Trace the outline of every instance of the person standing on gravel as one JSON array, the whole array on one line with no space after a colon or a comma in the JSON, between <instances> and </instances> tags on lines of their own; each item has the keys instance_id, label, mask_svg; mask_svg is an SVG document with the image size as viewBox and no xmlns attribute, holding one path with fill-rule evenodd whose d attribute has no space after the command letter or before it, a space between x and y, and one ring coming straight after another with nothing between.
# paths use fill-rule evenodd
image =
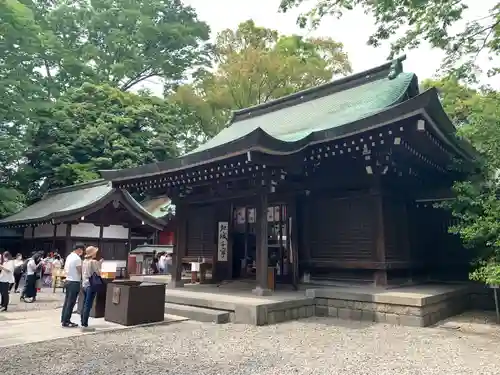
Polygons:
<instances>
[{"instance_id":1,"label":"person standing on gravel","mask_svg":"<svg viewBox=\"0 0 500 375\"><path fill-rule=\"evenodd\" d=\"M8 252L3 252L3 262L0 266L0 294L1 298L0 311L7 311L8 306L9 302L9 292L10 284L14 282L14 261L11 257L11 254Z\"/></svg>"},{"instance_id":2,"label":"person standing on gravel","mask_svg":"<svg viewBox=\"0 0 500 375\"><path fill-rule=\"evenodd\" d=\"M61 321L62 327L74 328L79 326L78 324L71 322L71 317L81 288L82 272L82 261L81 257L86 246L82 244L76 244L73 248L73 252L67 256L65 263L66 282L65 287L65 298L61 315Z\"/></svg>"}]
</instances>

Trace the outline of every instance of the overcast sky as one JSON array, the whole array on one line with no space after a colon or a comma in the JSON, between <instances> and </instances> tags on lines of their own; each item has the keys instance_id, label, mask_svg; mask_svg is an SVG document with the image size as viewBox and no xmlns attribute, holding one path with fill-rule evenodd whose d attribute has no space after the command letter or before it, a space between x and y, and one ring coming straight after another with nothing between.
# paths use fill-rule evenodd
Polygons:
<instances>
[{"instance_id":1,"label":"overcast sky","mask_svg":"<svg viewBox=\"0 0 500 375\"><path fill-rule=\"evenodd\" d=\"M197 12L199 19L208 23L214 36L222 30L228 28L235 29L240 23L249 19L253 19L257 25L275 29L284 34L305 34L309 31L301 30L296 24L296 20L299 10L284 14L278 13L280 0L182 0L186 4L192 6ZM385 62L389 53L389 44L376 48L367 46L366 41L375 28L373 20L371 16L364 14L362 10L355 10L345 14L341 19L329 18L325 19L319 29L309 34L319 36L327 36L343 43L353 67L354 73L379 65ZM433 77L438 70L443 56L441 51L432 49L427 45L423 45L419 48L414 50L406 51L407 59L403 64L405 71L416 73L420 80ZM467 18L484 16L490 7L498 0L475 0ZM489 79L482 81L500 89L500 78L493 80ZM487 58L477 60L480 66L488 66ZM159 93L162 89L158 84Z\"/></svg>"}]
</instances>

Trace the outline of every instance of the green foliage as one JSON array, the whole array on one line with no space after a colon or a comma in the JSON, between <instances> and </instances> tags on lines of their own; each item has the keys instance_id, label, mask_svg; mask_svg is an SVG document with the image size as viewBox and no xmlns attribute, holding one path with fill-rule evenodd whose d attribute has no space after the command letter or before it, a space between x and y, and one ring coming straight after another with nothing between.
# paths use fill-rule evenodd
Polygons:
<instances>
[{"instance_id":1,"label":"green foliage","mask_svg":"<svg viewBox=\"0 0 500 375\"><path fill-rule=\"evenodd\" d=\"M23 201L23 196L16 190L12 188L6 188L2 186L0 189L0 217L17 211L22 207Z\"/></svg>"},{"instance_id":2,"label":"green foliage","mask_svg":"<svg viewBox=\"0 0 500 375\"><path fill-rule=\"evenodd\" d=\"M164 160L180 153L178 142L186 147L192 142L193 132L183 125L186 113L140 89L142 84L153 78L161 80L167 85L178 85L184 81L187 70L206 63L205 43L208 39L209 29L205 23L198 21L192 8L184 6L180 0L149 0L138 2L122 0L71 1L63 0L1 0L0 5L0 187L0 217L17 209L25 196L29 202L51 187L82 182L97 177L97 169L127 167L157 160ZM140 95L127 94L127 90L138 90Z\"/></svg>"},{"instance_id":3,"label":"green foliage","mask_svg":"<svg viewBox=\"0 0 500 375\"><path fill-rule=\"evenodd\" d=\"M470 176L468 180L456 182L454 186L455 198L442 205L451 211L456 220L454 225L449 228L451 232L460 235L465 246L475 252L477 257L476 270L471 274L471 278L491 284L493 279L499 274L494 270L500 267L496 265L500 258L500 147L500 93L486 89L473 90L462 85L453 77L439 81L428 81L423 84L427 87L436 86L440 91L444 108L455 123L459 125L459 133L474 145L479 154L478 172Z\"/></svg>"},{"instance_id":4,"label":"green foliage","mask_svg":"<svg viewBox=\"0 0 500 375\"><path fill-rule=\"evenodd\" d=\"M378 46L383 40L390 40L392 48L391 57L402 52L407 48L418 48L423 41L429 42L432 47L443 49L446 53L444 68L453 71L463 77L474 79L478 67L474 64L478 54L484 51L493 59L493 69L488 73L497 74L499 68L498 53L500 49L500 3L496 0L488 0L489 8L488 12L475 19L464 22L464 18L470 5L464 0L387 0L383 1L361 0L281 0L280 10L285 11L303 4L308 6L310 10L300 16L298 20L299 25L303 27L310 25L316 27L324 16L341 17L344 13L360 6L366 12L374 16L377 29L370 37L368 41L369 45ZM394 39L394 35L401 35L401 37Z\"/></svg>"},{"instance_id":5,"label":"green foliage","mask_svg":"<svg viewBox=\"0 0 500 375\"><path fill-rule=\"evenodd\" d=\"M216 42L212 52L217 65L216 69L199 74L194 83L178 87L171 100L180 105L190 114L190 119L198 137L212 136L224 128L228 121L232 110L245 108L272 100L304 89L328 82L336 75L343 75L351 71L351 66L341 44L329 38L305 38L294 35L279 35L277 31L256 26L252 20L240 24L236 30L227 29L217 35Z\"/></svg>"},{"instance_id":6,"label":"green foliage","mask_svg":"<svg viewBox=\"0 0 500 375\"><path fill-rule=\"evenodd\" d=\"M207 24L197 21L194 10L183 6L180 0L151 0L132 2L124 0L74 1L57 0L53 1L35 0L21 4L15 0L5 0L0 7L0 18L6 42L0 45L0 54L10 56L4 67L15 72L17 68L12 62L22 62L33 83L39 86L47 98L57 97L71 87L77 87L86 82L107 83L124 91L152 77L159 77L171 82L181 82L186 70L199 62L204 41L208 40L209 30Z\"/></svg>"},{"instance_id":7,"label":"green foliage","mask_svg":"<svg viewBox=\"0 0 500 375\"><path fill-rule=\"evenodd\" d=\"M97 171L101 169L127 168L170 158L179 155L179 146L183 140L182 128L176 123L178 119L176 109L161 99L124 92L108 85L95 85L88 83L77 89L72 89L58 99L51 108L40 111L37 115L40 120L36 129L31 136L30 143L34 146L27 155L29 165L40 174L37 180L48 179L51 186L64 186L69 184L88 181L98 177Z\"/></svg>"},{"instance_id":8,"label":"green foliage","mask_svg":"<svg viewBox=\"0 0 500 375\"><path fill-rule=\"evenodd\" d=\"M491 286L500 286L500 264L494 261L484 261L479 263L477 268L470 274L470 279L476 281L484 283Z\"/></svg>"}]
</instances>

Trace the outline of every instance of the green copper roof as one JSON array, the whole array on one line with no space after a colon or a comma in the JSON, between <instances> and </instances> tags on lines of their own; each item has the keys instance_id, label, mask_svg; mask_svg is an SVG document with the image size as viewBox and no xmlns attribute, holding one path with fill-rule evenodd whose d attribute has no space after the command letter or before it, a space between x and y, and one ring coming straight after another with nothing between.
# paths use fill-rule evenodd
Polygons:
<instances>
[{"instance_id":1,"label":"green copper roof","mask_svg":"<svg viewBox=\"0 0 500 375\"><path fill-rule=\"evenodd\" d=\"M259 128L278 140L289 142L299 141L314 132L330 129L341 126L374 114L402 101L415 77L414 73L401 73L391 80L386 76L354 87L339 91L278 109L272 109L263 114L252 116L252 109L245 110L248 116L235 116L231 125L223 130L213 138L193 151L195 153L223 145L241 138Z\"/></svg>"},{"instance_id":2,"label":"green copper roof","mask_svg":"<svg viewBox=\"0 0 500 375\"><path fill-rule=\"evenodd\" d=\"M80 212L106 200L119 199L121 203L126 204L127 210L132 210L138 216L145 221L149 221L155 224L159 223L163 226L164 222L160 219L170 213L174 213L175 208L171 203L170 199L166 198L157 199L150 203L149 207L145 207L137 202L127 191L113 188L111 181L101 180L97 180L49 191L41 200L27 207L15 214L0 220L0 226L30 224L44 222L66 215ZM150 208L154 212L149 212ZM165 212L161 211L165 208Z\"/></svg>"},{"instance_id":3,"label":"green copper roof","mask_svg":"<svg viewBox=\"0 0 500 375\"><path fill-rule=\"evenodd\" d=\"M0 223L7 222L11 223L28 221L40 219L41 220L56 213L61 214L65 212L82 209L93 204L111 193L113 189L110 182L101 180L79 185L75 185L50 191L39 201L15 214L0 221Z\"/></svg>"}]
</instances>

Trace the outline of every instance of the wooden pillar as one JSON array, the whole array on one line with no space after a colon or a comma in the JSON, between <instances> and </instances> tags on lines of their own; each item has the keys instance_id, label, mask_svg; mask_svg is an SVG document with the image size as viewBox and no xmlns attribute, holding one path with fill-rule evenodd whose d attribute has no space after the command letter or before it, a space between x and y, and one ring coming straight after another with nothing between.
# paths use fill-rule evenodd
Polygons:
<instances>
[{"instance_id":1,"label":"wooden pillar","mask_svg":"<svg viewBox=\"0 0 500 375\"><path fill-rule=\"evenodd\" d=\"M102 224L101 224L99 228L99 232L98 245L98 249L99 247L100 251L102 251L101 246L102 248L103 232L103 228L104 228Z\"/></svg>"},{"instance_id":2,"label":"wooden pillar","mask_svg":"<svg viewBox=\"0 0 500 375\"><path fill-rule=\"evenodd\" d=\"M251 291L258 296L270 295L271 291L268 287L268 224L267 219L268 197L267 192L261 192L258 198L256 210L256 267L256 278L257 284L256 288Z\"/></svg>"},{"instance_id":3,"label":"wooden pillar","mask_svg":"<svg viewBox=\"0 0 500 375\"><path fill-rule=\"evenodd\" d=\"M32 226L31 229L31 249L30 253L37 250L36 248L35 231L36 226Z\"/></svg>"},{"instance_id":4,"label":"wooden pillar","mask_svg":"<svg viewBox=\"0 0 500 375\"><path fill-rule=\"evenodd\" d=\"M182 259L186 253L187 239L187 221L189 216L187 205L176 205L176 229L174 241L174 248L172 260L172 266L173 270L170 283L168 285L169 288L183 287L182 276Z\"/></svg>"},{"instance_id":5,"label":"wooden pillar","mask_svg":"<svg viewBox=\"0 0 500 375\"><path fill-rule=\"evenodd\" d=\"M132 244L131 237L132 231L130 227L128 229L128 238L127 247L126 262L126 266L124 278L128 279L129 277L129 257L130 253L132 250ZM101 232L102 230L102 225L101 227Z\"/></svg>"},{"instance_id":6,"label":"wooden pillar","mask_svg":"<svg viewBox=\"0 0 500 375\"><path fill-rule=\"evenodd\" d=\"M234 210L235 208L233 202L229 206L228 232L228 242L227 247L228 255L226 269L225 275L226 273L228 281L233 279L233 265L234 257L233 250L234 239L233 241L234 235ZM216 248L215 252L216 254L215 259L219 258L218 257L218 249ZM216 271L214 266L212 272ZM226 213L227 208L225 208Z\"/></svg>"},{"instance_id":7,"label":"wooden pillar","mask_svg":"<svg viewBox=\"0 0 500 375\"><path fill-rule=\"evenodd\" d=\"M65 256L69 255L71 253L72 249L72 241L71 234L72 224L68 223L69 224L66 224L65 243Z\"/></svg>"},{"instance_id":8,"label":"wooden pillar","mask_svg":"<svg viewBox=\"0 0 500 375\"><path fill-rule=\"evenodd\" d=\"M56 247L57 228L57 224L53 224L53 229L52 246L52 252L54 252Z\"/></svg>"},{"instance_id":9,"label":"wooden pillar","mask_svg":"<svg viewBox=\"0 0 500 375\"><path fill-rule=\"evenodd\" d=\"M385 230L384 219L383 200L383 196L380 190L374 195L375 203L375 213L374 217L376 225L375 226L376 233L375 236L375 249L374 260L380 265L385 264L386 260L386 251ZM377 269L374 273L374 282L375 286L387 286L388 282L387 277L387 271L384 267L384 269Z\"/></svg>"},{"instance_id":10,"label":"wooden pillar","mask_svg":"<svg viewBox=\"0 0 500 375\"><path fill-rule=\"evenodd\" d=\"M399 237L403 243L397 245L402 247L403 255L405 260L409 262L408 275L408 282L413 282L414 262L415 260L412 253L412 248L410 236L410 226L409 212L406 200L402 200L398 203L401 205L401 234Z\"/></svg>"},{"instance_id":11,"label":"wooden pillar","mask_svg":"<svg viewBox=\"0 0 500 375\"><path fill-rule=\"evenodd\" d=\"M286 234L287 238L287 242L290 246L286 248L291 248L291 253L292 257L290 266L292 267L292 284L295 290L298 290L299 278L299 254L298 247L299 245L298 240L297 203L297 199L298 198L294 197L289 200L289 205L287 208L287 223L288 233Z\"/></svg>"}]
</instances>

